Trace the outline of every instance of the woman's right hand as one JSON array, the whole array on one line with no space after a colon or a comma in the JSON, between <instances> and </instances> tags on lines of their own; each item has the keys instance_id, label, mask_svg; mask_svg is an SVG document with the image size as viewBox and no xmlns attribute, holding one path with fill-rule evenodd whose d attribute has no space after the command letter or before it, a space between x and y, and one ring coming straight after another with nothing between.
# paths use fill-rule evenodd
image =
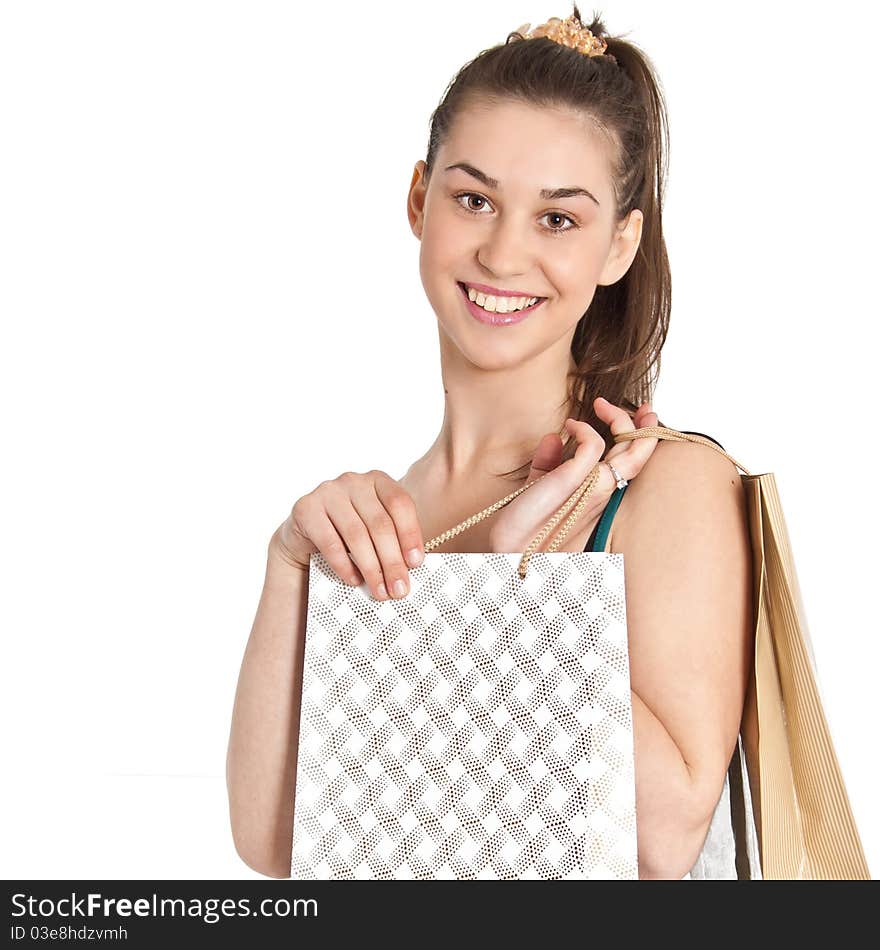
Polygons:
<instances>
[{"instance_id":1,"label":"woman's right hand","mask_svg":"<svg viewBox=\"0 0 880 950\"><path fill-rule=\"evenodd\" d=\"M420 565L424 556L424 540L413 499L402 486L383 471L372 470L363 474L347 472L332 480L324 481L294 504L290 514L271 537L270 548L291 567L308 572L310 555L316 551L321 553L342 581L357 587L366 581L373 597L379 600L406 596L410 589L408 568Z\"/></svg>"}]
</instances>

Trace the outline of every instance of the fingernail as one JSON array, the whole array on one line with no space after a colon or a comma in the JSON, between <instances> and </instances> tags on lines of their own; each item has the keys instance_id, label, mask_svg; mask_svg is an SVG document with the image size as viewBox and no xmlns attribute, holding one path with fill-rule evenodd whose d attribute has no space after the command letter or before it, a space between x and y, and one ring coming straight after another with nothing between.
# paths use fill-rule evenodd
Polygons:
<instances>
[{"instance_id":1,"label":"fingernail","mask_svg":"<svg viewBox=\"0 0 880 950\"><path fill-rule=\"evenodd\" d=\"M397 579L393 584L393 589L395 597L399 598L405 596L407 590L407 586L405 582L401 579Z\"/></svg>"},{"instance_id":2,"label":"fingernail","mask_svg":"<svg viewBox=\"0 0 880 950\"><path fill-rule=\"evenodd\" d=\"M406 557L408 564L412 567L416 567L423 561L423 554L421 550L417 548L413 548L408 551Z\"/></svg>"},{"instance_id":3,"label":"fingernail","mask_svg":"<svg viewBox=\"0 0 880 950\"><path fill-rule=\"evenodd\" d=\"M380 598L383 599L387 598L388 594L387 595L387 590L384 584L380 582L377 587L377 592Z\"/></svg>"}]
</instances>

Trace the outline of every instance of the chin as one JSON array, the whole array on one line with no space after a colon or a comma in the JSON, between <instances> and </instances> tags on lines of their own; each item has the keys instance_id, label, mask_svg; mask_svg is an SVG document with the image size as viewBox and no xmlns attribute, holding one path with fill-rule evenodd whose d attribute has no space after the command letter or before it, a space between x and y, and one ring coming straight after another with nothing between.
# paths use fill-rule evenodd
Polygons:
<instances>
[{"instance_id":1,"label":"chin","mask_svg":"<svg viewBox=\"0 0 880 950\"><path fill-rule=\"evenodd\" d=\"M475 333L468 328L463 329L460 325L451 327L438 320L442 346L447 359L451 356L460 358L475 367L488 372L514 369L530 361L541 351L542 347L536 346L534 341L523 337L501 336L506 330L492 330L488 333ZM482 328L476 327L477 332Z\"/></svg>"}]
</instances>

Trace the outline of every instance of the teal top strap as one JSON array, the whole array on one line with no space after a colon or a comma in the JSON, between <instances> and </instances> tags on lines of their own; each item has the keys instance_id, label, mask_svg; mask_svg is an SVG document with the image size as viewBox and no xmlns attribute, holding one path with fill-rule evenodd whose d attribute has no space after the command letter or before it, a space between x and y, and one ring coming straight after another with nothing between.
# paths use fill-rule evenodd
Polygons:
<instances>
[{"instance_id":1,"label":"teal top strap","mask_svg":"<svg viewBox=\"0 0 880 950\"><path fill-rule=\"evenodd\" d=\"M615 490L605 508L586 546L584 551L600 552L604 551L613 518L628 486L624 486Z\"/></svg>"}]
</instances>

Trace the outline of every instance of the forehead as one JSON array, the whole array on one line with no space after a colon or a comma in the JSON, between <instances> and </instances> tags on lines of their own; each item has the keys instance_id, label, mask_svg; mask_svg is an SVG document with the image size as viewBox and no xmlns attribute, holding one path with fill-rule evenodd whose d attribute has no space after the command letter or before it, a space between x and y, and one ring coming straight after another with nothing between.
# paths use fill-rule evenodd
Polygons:
<instances>
[{"instance_id":1,"label":"forehead","mask_svg":"<svg viewBox=\"0 0 880 950\"><path fill-rule=\"evenodd\" d=\"M561 108L502 101L469 106L459 113L438 155L438 166L443 167L454 162L465 161L498 180L501 193L534 197L543 188L580 186L592 191L603 206L612 193L611 144L588 115ZM456 175L464 176L464 172L450 172Z\"/></svg>"}]
</instances>

